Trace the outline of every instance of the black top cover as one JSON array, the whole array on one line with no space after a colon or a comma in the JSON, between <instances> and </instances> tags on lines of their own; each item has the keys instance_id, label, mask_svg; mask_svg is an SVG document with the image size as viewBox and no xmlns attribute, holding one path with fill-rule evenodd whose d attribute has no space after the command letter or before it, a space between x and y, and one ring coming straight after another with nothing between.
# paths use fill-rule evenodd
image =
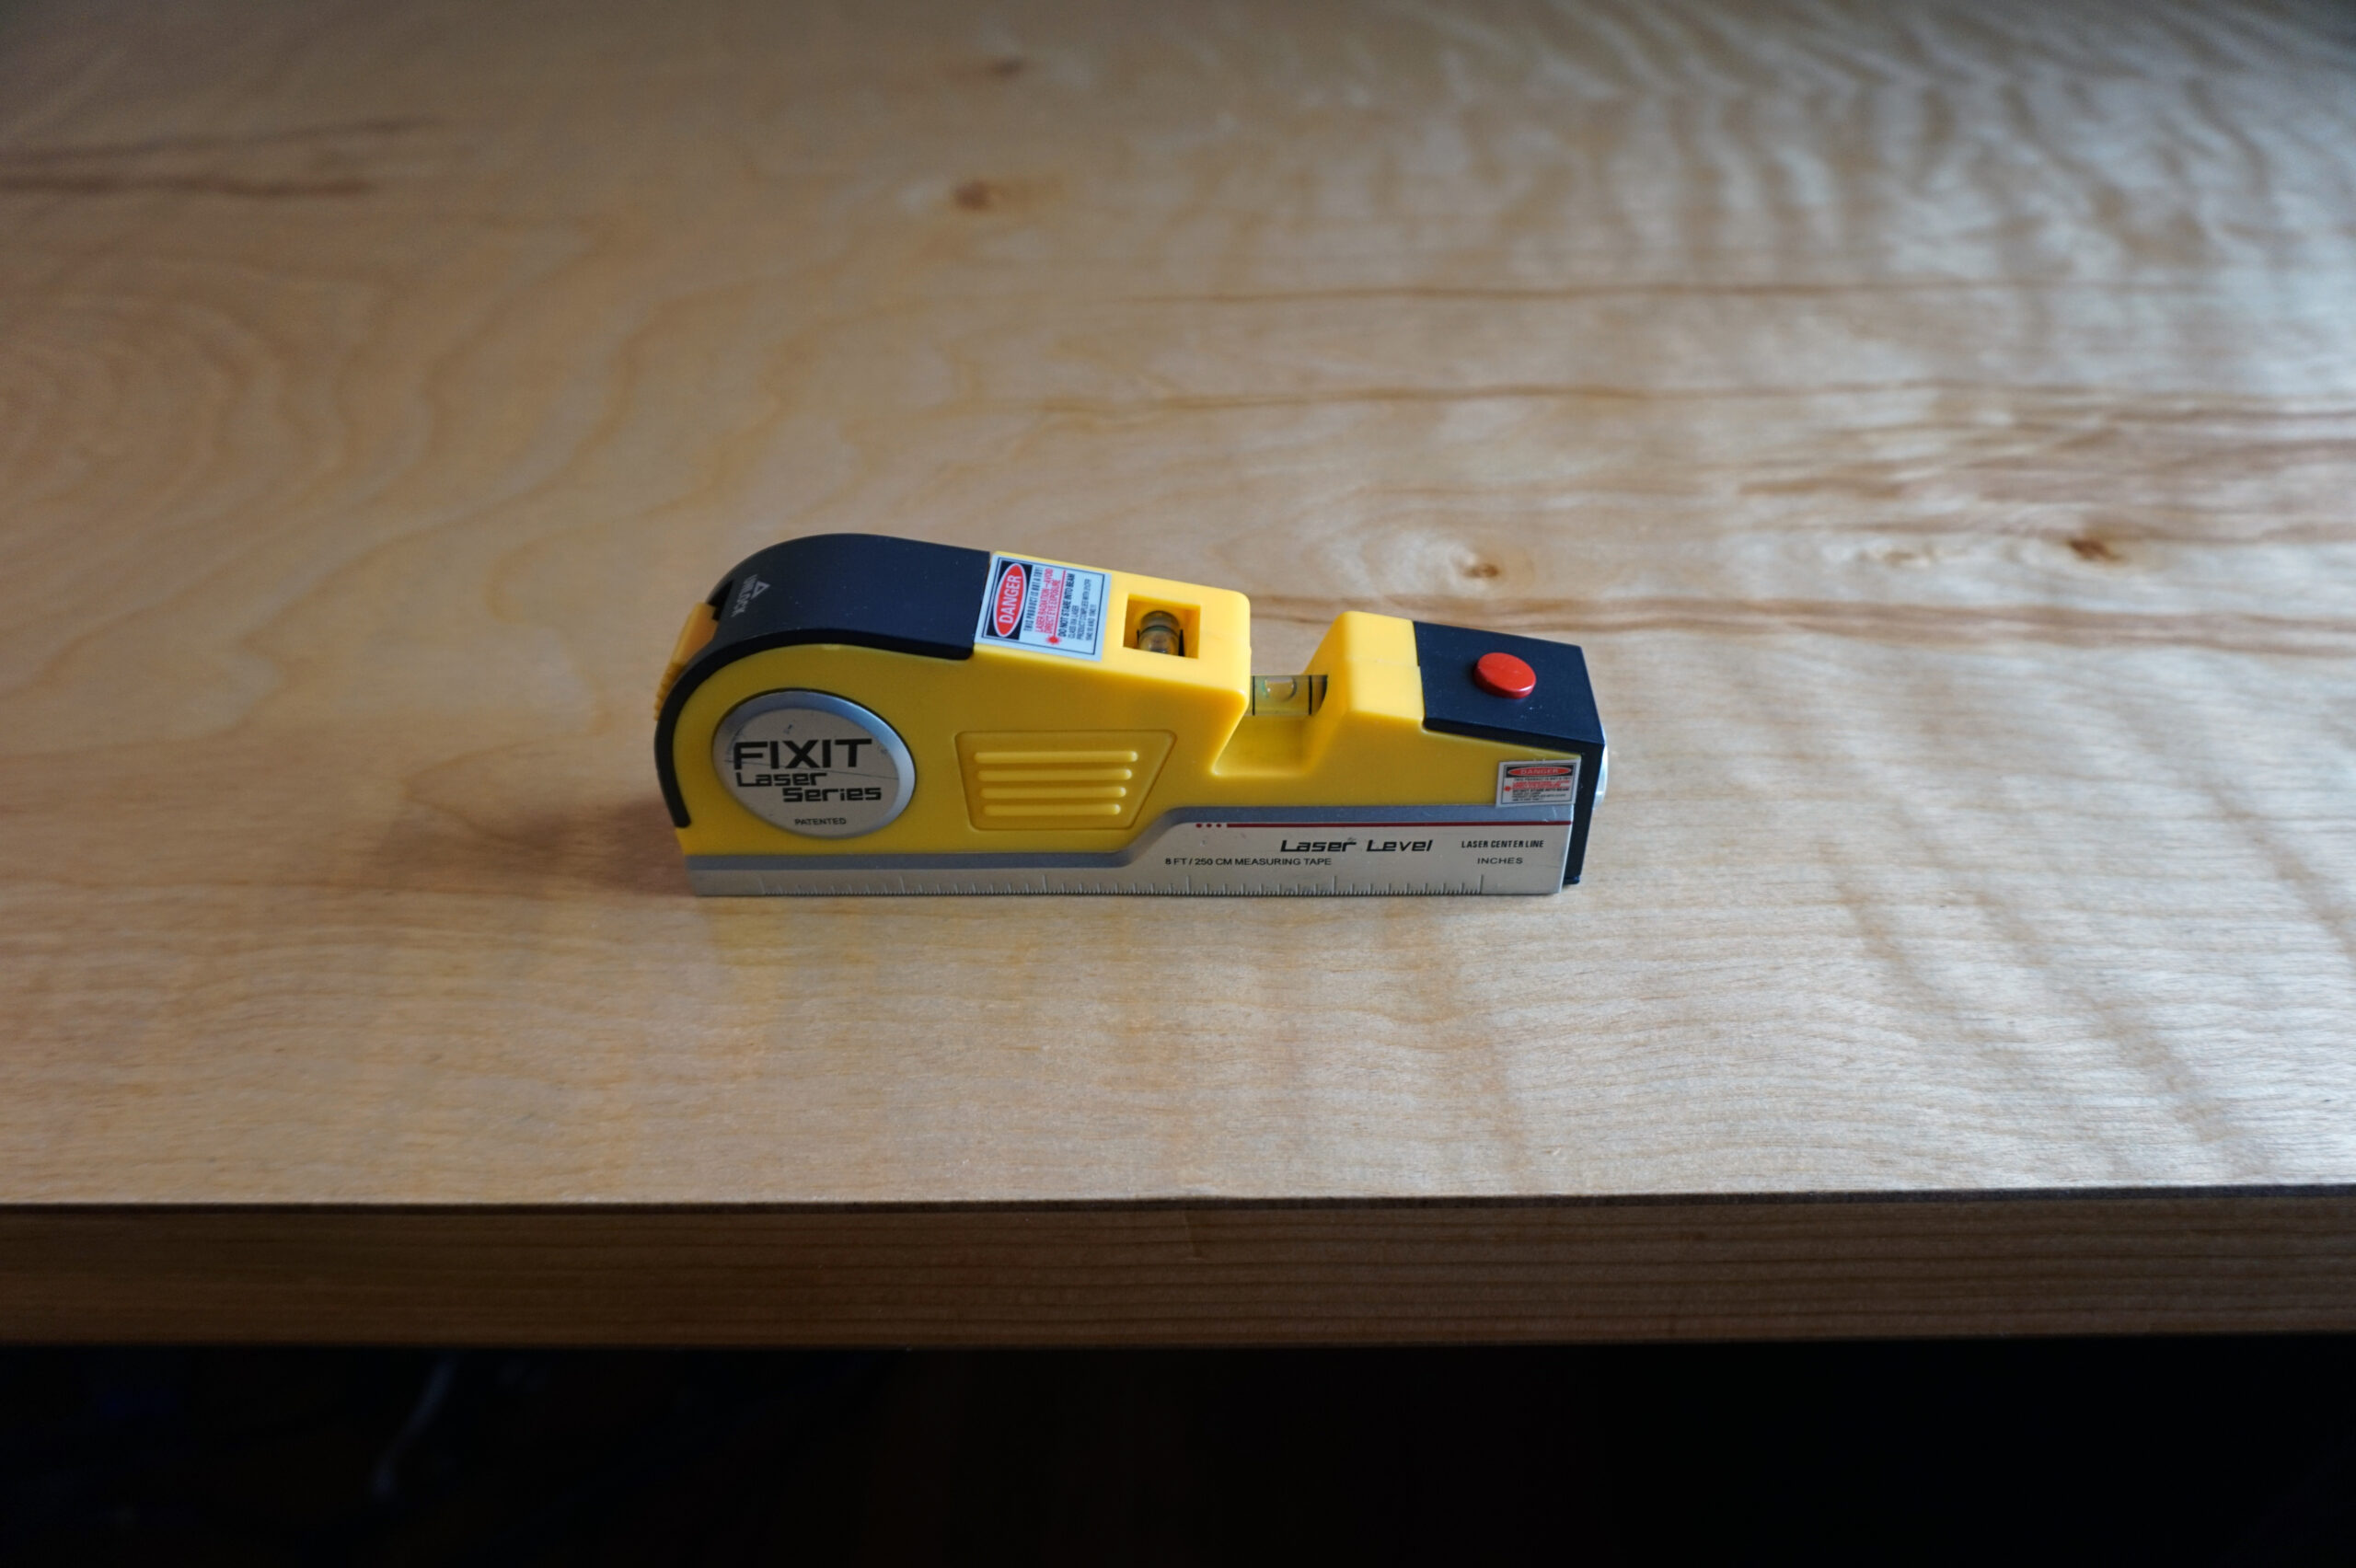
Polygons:
<instances>
[{"instance_id":1,"label":"black top cover","mask_svg":"<svg viewBox=\"0 0 2356 1568\"><path fill-rule=\"evenodd\" d=\"M1581 650L1575 646L1507 634L1418 622L1415 626L1426 730L1579 753L1606 744ZM1499 651L1522 659L1537 675L1536 686L1529 697L1517 699L1494 695L1475 684L1473 667L1484 654Z\"/></svg>"}]
</instances>

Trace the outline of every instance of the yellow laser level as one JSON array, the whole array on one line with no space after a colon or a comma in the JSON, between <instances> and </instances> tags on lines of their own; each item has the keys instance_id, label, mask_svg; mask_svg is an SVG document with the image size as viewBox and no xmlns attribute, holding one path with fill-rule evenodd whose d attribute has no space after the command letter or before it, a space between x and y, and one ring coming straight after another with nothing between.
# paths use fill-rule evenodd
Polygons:
<instances>
[{"instance_id":1,"label":"yellow laser level","mask_svg":"<svg viewBox=\"0 0 2356 1568\"><path fill-rule=\"evenodd\" d=\"M1112 893L1230 894L1543 894L1577 881L1609 756L1581 651L1565 644L1353 611L1339 616L1300 674L1253 674L1248 600L1236 592L1017 555L866 535L824 535L783 542L746 559L689 616L657 695L656 767L696 892L715 894Z\"/></svg>"}]
</instances>

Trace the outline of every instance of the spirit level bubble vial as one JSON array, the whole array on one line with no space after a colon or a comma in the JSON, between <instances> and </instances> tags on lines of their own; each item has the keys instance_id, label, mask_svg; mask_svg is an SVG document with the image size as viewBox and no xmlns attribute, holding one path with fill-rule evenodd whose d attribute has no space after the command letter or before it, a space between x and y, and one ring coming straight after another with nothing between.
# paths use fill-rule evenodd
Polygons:
<instances>
[{"instance_id":1,"label":"spirit level bubble vial","mask_svg":"<svg viewBox=\"0 0 2356 1568\"><path fill-rule=\"evenodd\" d=\"M1609 755L1581 651L1569 645L1357 612L1341 614L1300 673L1253 675L1248 600L1235 592L1027 557L860 534L788 540L748 558L690 612L657 694L656 767L695 892L710 894L1117 893L1222 894L1547 894L1577 881Z\"/></svg>"}]
</instances>

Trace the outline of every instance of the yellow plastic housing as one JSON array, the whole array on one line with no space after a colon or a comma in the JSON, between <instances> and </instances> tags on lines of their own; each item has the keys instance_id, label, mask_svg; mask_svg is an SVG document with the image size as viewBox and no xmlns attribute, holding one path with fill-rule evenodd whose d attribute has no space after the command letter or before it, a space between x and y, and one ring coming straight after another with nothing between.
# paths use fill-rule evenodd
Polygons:
<instances>
[{"instance_id":1,"label":"yellow plastic housing","mask_svg":"<svg viewBox=\"0 0 2356 1568\"><path fill-rule=\"evenodd\" d=\"M1111 571L1103 651L1099 661L986 644L962 662L837 644L804 644L750 654L716 669L689 697L674 732L674 766L691 823L677 836L689 856L1117 850L1168 811L1184 807L1494 804L1498 762L1572 754L1426 731L1414 623L1399 617L1348 611L1334 620L1303 673L1328 678L1322 704L1306 719L1250 715L1250 602L1235 592ZM711 740L722 718L746 698L781 689L808 689L845 698L880 714L899 734L913 758L917 781L907 811L881 829L851 838L815 839L773 826L743 809L713 773ZM1148 608L1177 612L1187 629L1183 657L1126 646Z\"/></svg>"}]
</instances>

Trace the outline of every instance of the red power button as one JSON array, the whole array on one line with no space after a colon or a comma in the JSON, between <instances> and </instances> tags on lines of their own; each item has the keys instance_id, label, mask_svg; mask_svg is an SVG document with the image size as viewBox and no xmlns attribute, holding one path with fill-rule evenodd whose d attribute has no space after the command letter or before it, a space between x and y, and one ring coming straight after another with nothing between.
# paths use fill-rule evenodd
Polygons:
<instances>
[{"instance_id":1,"label":"red power button","mask_svg":"<svg viewBox=\"0 0 2356 1568\"><path fill-rule=\"evenodd\" d=\"M1484 654L1475 663L1472 674L1475 684L1484 690L1496 696L1517 699L1528 698L1535 690L1536 675L1531 666L1519 657L1499 651Z\"/></svg>"}]
</instances>

